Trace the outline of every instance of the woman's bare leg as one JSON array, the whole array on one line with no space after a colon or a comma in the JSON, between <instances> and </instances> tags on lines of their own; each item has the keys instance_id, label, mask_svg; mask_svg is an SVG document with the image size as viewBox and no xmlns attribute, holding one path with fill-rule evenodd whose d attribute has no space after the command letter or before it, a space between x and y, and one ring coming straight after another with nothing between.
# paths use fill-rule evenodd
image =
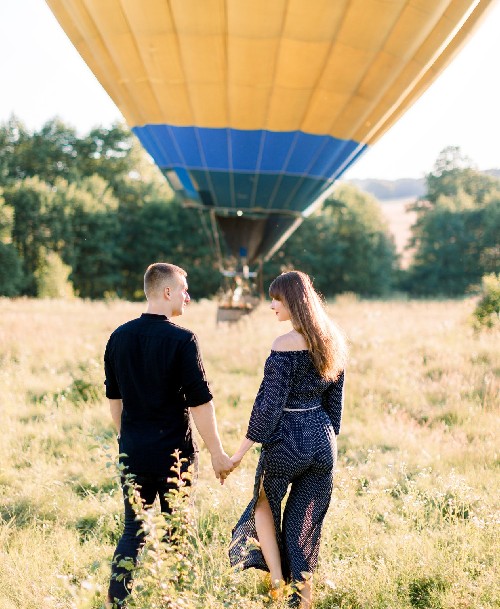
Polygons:
<instances>
[{"instance_id":1,"label":"woman's bare leg","mask_svg":"<svg viewBox=\"0 0 500 609\"><path fill-rule=\"evenodd\" d=\"M300 590L301 601L300 605L300 609L311 609L312 603L312 577L302 582L301 581L302 586Z\"/></svg>"},{"instance_id":2,"label":"woman's bare leg","mask_svg":"<svg viewBox=\"0 0 500 609\"><path fill-rule=\"evenodd\" d=\"M261 491L255 510L255 522L258 538L263 555L270 572L272 586L275 587L277 582L281 583L283 579L280 554L276 536L276 532L272 512L264 490Z\"/></svg>"}]
</instances>

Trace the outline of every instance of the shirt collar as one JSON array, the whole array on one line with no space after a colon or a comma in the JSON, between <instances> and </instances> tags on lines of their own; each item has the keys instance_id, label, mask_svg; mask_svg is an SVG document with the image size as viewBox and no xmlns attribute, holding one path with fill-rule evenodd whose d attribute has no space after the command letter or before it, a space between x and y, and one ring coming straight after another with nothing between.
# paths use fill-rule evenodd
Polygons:
<instances>
[{"instance_id":1,"label":"shirt collar","mask_svg":"<svg viewBox=\"0 0 500 609\"><path fill-rule=\"evenodd\" d=\"M168 317L166 315L162 314L142 313L141 315L141 319L160 320L164 320L168 321Z\"/></svg>"}]
</instances>

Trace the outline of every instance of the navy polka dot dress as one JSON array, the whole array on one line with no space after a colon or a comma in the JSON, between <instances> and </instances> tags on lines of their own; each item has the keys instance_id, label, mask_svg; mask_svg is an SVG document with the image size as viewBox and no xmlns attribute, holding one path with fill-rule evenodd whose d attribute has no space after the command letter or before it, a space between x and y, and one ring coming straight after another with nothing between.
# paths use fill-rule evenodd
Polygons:
<instances>
[{"instance_id":1,"label":"navy polka dot dress","mask_svg":"<svg viewBox=\"0 0 500 609\"><path fill-rule=\"evenodd\" d=\"M234 529L229 554L232 565L243 569L252 567L268 571L262 552L254 540L258 541L254 517L256 505L261 488L265 490L273 515L282 562L283 574L287 580L301 581L314 571L317 564L322 524L331 500L333 477L336 461L336 436L339 432L342 412L344 376L343 372L335 382L324 380L316 370L307 350L294 351L272 351L265 364L264 377L254 404L246 437L263 445L257 468L253 497ZM290 486L290 490L282 516L282 502Z\"/></svg>"}]
</instances>

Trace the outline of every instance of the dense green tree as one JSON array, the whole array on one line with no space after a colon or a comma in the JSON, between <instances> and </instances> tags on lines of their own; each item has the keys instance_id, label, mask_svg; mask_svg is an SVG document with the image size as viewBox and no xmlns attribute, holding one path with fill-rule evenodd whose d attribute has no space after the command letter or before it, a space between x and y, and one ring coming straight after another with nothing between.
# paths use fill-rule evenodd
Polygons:
<instances>
[{"instance_id":1,"label":"dense green tree","mask_svg":"<svg viewBox=\"0 0 500 609\"><path fill-rule=\"evenodd\" d=\"M479 285L483 274L497 271L500 267L500 247L498 238L500 227L500 198L480 207L463 207L457 210L457 203L466 196L455 198L452 204L444 197L435 206L420 218L414 229L414 241L418 246L410 272L412 291L423 294L461 295L470 289L476 289Z\"/></svg>"},{"instance_id":2,"label":"dense green tree","mask_svg":"<svg viewBox=\"0 0 500 609\"><path fill-rule=\"evenodd\" d=\"M78 295L85 298L101 298L107 293L116 293L120 282L119 244L120 234L120 225L117 214L118 202L109 188L106 181L97 175L80 181L77 186L69 185L65 198L72 211L72 237L61 253L65 263L72 267L70 278Z\"/></svg>"},{"instance_id":3,"label":"dense green tree","mask_svg":"<svg viewBox=\"0 0 500 609\"><path fill-rule=\"evenodd\" d=\"M3 196L3 189L0 188L0 241L6 243L10 243L12 239L12 231L14 220L14 209L9 205L7 205Z\"/></svg>"},{"instance_id":4,"label":"dense green tree","mask_svg":"<svg viewBox=\"0 0 500 609\"><path fill-rule=\"evenodd\" d=\"M482 205L492 189L498 188L498 179L485 173L480 172L473 168L471 160L464 156L459 147L450 146L444 149L439 155L432 170L426 177L426 193L420 199L421 203L435 205L441 197L455 198L462 192L471 197L476 205ZM417 201L417 211L419 206Z\"/></svg>"},{"instance_id":5,"label":"dense green tree","mask_svg":"<svg viewBox=\"0 0 500 609\"><path fill-rule=\"evenodd\" d=\"M397 260L394 243L381 212L380 206L373 197L350 185L339 185L331 197L324 202L322 210L305 219L303 223L285 244L281 250L266 267L266 280L278 272L280 268L297 268L306 272L314 277L316 286L326 297L348 291L366 295L384 295L391 289Z\"/></svg>"},{"instance_id":6,"label":"dense green tree","mask_svg":"<svg viewBox=\"0 0 500 609\"><path fill-rule=\"evenodd\" d=\"M19 152L25 148L30 146L31 135L22 122L17 119L13 116L6 122L0 125L0 185L6 185L15 181L15 180L24 178L26 174L23 170L22 163Z\"/></svg>"},{"instance_id":7,"label":"dense green tree","mask_svg":"<svg viewBox=\"0 0 500 609\"><path fill-rule=\"evenodd\" d=\"M122 296L128 298L139 297L142 283L140 276L141 268L143 273L147 263L143 260L149 253L142 250L148 247L144 242L150 227L144 227L141 216L143 207L155 202L162 208L161 218L168 212L169 206L173 199L173 193L164 178L159 171L142 157L139 161L139 170L132 175L122 176L115 184L114 192L119 204L117 212L120 229L120 234L117 254L121 278L118 293Z\"/></svg>"},{"instance_id":8,"label":"dense green tree","mask_svg":"<svg viewBox=\"0 0 500 609\"><path fill-rule=\"evenodd\" d=\"M444 149L436 163L434 170L427 177L428 193L416 204L417 219L412 229L411 246L416 249L413 262L407 274L406 285L413 293L425 295L459 295L478 287L484 274L498 271L500 267L500 179L483 174L471 168L460 154L459 149Z\"/></svg>"},{"instance_id":9,"label":"dense green tree","mask_svg":"<svg viewBox=\"0 0 500 609\"><path fill-rule=\"evenodd\" d=\"M99 175L107 181L112 188L123 175L128 174L140 161L141 155L145 156L133 134L123 124L116 124L108 128L99 127L80 137L74 129L56 118L49 120L37 131L30 133L20 121L13 117L0 127L0 184L7 184L30 177L36 177L49 184L54 184L58 178L74 181L94 175Z\"/></svg>"},{"instance_id":10,"label":"dense green tree","mask_svg":"<svg viewBox=\"0 0 500 609\"><path fill-rule=\"evenodd\" d=\"M80 177L89 177L93 175L100 175L113 189L121 178L128 175L139 164L141 157L145 154L135 137L124 124L115 124L110 128L98 127L91 130L88 135L78 139L75 144L76 160L75 166Z\"/></svg>"},{"instance_id":11,"label":"dense green tree","mask_svg":"<svg viewBox=\"0 0 500 609\"><path fill-rule=\"evenodd\" d=\"M500 185L498 190L493 192L490 200L484 208L482 229L483 228L482 238L483 238L479 261L480 267L485 274L500 273Z\"/></svg>"},{"instance_id":12,"label":"dense green tree","mask_svg":"<svg viewBox=\"0 0 500 609\"><path fill-rule=\"evenodd\" d=\"M22 262L14 245L10 243L4 243L0 240L0 296L14 297L20 294L24 283L24 278L22 268Z\"/></svg>"},{"instance_id":13,"label":"dense green tree","mask_svg":"<svg viewBox=\"0 0 500 609\"><path fill-rule=\"evenodd\" d=\"M5 189L4 197L6 202L14 211L14 216L12 230L12 240L22 261L23 273L25 280L23 292L27 295L36 296L37 292L34 272L40 265L43 258L43 251L50 243L50 227L47 221L47 212L51 205L53 194L52 188L47 184L41 181L36 177L31 177L20 181L10 188Z\"/></svg>"},{"instance_id":14,"label":"dense green tree","mask_svg":"<svg viewBox=\"0 0 500 609\"><path fill-rule=\"evenodd\" d=\"M129 224L126 228L127 247L121 247L123 287L122 294L129 298L143 298L142 285L145 268L152 262L164 260L173 262L187 270L190 294L195 298L210 296L216 292L220 280L216 257L210 246L209 240L197 211L183 207L177 200L167 200L159 198L148 200L135 212L133 224Z\"/></svg>"},{"instance_id":15,"label":"dense green tree","mask_svg":"<svg viewBox=\"0 0 500 609\"><path fill-rule=\"evenodd\" d=\"M11 236L22 263L24 280L23 294L35 296L39 293L37 275L49 265L51 252L57 254L72 270L70 278L77 293L83 297L101 298L106 291L116 291L120 280L117 247L119 242L120 228L117 213L118 203L106 181L98 176L81 179L78 183L71 183L59 178L52 187L36 178L27 178L6 189L5 194L6 201L14 211Z\"/></svg>"},{"instance_id":16,"label":"dense green tree","mask_svg":"<svg viewBox=\"0 0 500 609\"><path fill-rule=\"evenodd\" d=\"M12 241L12 232L14 221L14 209L10 206L6 204L0 188L0 296L7 296L11 297L20 294L24 281L22 269L22 262L16 249Z\"/></svg>"},{"instance_id":17,"label":"dense green tree","mask_svg":"<svg viewBox=\"0 0 500 609\"><path fill-rule=\"evenodd\" d=\"M56 119L46 122L39 131L30 134L21 122L12 117L0 130L0 145L3 170L2 175L4 183L36 176L41 180L52 184L59 176L70 180L78 175L75 166L76 151L75 146L77 138L75 130Z\"/></svg>"}]
</instances>

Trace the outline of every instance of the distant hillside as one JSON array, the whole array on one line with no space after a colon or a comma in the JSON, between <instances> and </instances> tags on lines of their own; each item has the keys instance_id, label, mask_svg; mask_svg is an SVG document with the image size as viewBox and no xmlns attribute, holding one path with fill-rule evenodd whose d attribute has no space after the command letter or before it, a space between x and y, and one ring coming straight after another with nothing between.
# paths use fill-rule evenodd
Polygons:
<instances>
[{"instance_id":1,"label":"distant hillside","mask_svg":"<svg viewBox=\"0 0 500 609\"><path fill-rule=\"evenodd\" d=\"M375 196L378 200L382 202L399 199L409 199L419 197L425 195L425 178L414 179L412 178L402 178L404 179L392 180L370 179L354 179L345 181L356 186L362 190ZM500 168L493 168L484 171L484 173L500 179Z\"/></svg>"},{"instance_id":2,"label":"distant hillside","mask_svg":"<svg viewBox=\"0 0 500 609\"><path fill-rule=\"evenodd\" d=\"M494 168L492 169L486 170L484 173L500 179L500 168Z\"/></svg>"},{"instance_id":3,"label":"distant hillside","mask_svg":"<svg viewBox=\"0 0 500 609\"><path fill-rule=\"evenodd\" d=\"M349 180L348 182L355 185L362 190L371 194L381 201L396 199L403 199L416 198L425 194L425 182L424 178L417 179L407 178L395 180L365 179L357 179Z\"/></svg>"}]
</instances>

